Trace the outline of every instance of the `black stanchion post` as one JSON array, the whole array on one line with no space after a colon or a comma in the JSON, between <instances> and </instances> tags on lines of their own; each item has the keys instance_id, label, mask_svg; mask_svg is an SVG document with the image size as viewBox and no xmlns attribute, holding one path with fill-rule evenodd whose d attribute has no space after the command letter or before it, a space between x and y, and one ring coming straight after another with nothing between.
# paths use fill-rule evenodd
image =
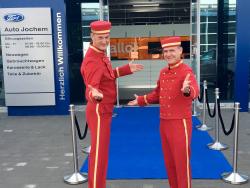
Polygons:
<instances>
[{"instance_id":1,"label":"black stanchion post","mask_svg":"<svg viewBox=\"0 0 250 188\"><path fill-rule=\"evenodd\" d=\"M229 173L223 173L221 176L223 181L224 181L231 184L243 184L248 182L249 180L248 176L237 173L237 164L238 146L238 138L239 120L239 115L240 103L235 103L235 122L234 139L234 147L233 154L234 152L233 159L233 172Z\"/></svg>"},{"instance_id":2,"label":"black stanchion post","mask_svg":"<svg viewBox=\"0 0 250 188\"><path fill-rule=\"evenodd\" d=\"M218 103L219 95L220 91L219 93L219 88L216 88L215 91L215 109L216 107L215 116L215 140L217 140L213 143L208 144L207 146L209 149L216 150L224 150L228 148L229 147L225 144L220 143L219 140L219 118Z\"/></svg>"},{"instance_id":3,"label":"black stanchion post","mask_svg":"<svg viewBox=\"0 0 250 188\"><path fill-rule=\"evenodd\" d=\"M202 125L196 126L196 129L202 131L207 131L212 130L212 127L211 127L205 124L207 123L205 123L206 117L206 112L205 114L206 110L206 99L207 95L206 97L207 82L208 81L204 80L203 87L203 121Z\"/></svg>"},{"instance_id":4,"label":"black stanchion post","mask_svg":"<svg viewBox=\"0 0 250 188\"><path fill-rule=\"evenodd\" d=\"M74 105L70 105L70 109L69 109L71 117L72 135L72 141L73 151L74 169L74 173L66 176L64 178L64 182L70 184L80 184L86 182L88 179L88 177L80 173L79 174L78 165L78 156L77 149L76 132L75 122L74 109Z\"/></svg>"}]
</instances>

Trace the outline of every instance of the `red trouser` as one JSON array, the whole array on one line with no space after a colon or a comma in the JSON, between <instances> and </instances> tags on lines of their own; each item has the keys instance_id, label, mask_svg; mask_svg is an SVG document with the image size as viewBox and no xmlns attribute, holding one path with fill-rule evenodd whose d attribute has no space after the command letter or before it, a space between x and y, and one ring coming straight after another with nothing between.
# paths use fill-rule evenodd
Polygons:
<instances>
[{"instance_id":1,"label":"red trouser","mask_svg":"<svg viewBox=\"0 0 250 188\"><path fill-rule=\"evenodd\" d=\"M113 111L114 103L94 103L88 102L87 104L86 113L87 121L91 134L91 149L89 157L88 176L88 188L106 188L106 179L108 163L109 145L110 136L110 132L111 126L110 127Z\"/></svg>"},{"instance_id":2,"label":"red trouser","mask_svg":"<svg viewBox=\"0 0 250 188\"><path fill-rule=\"evenodd\" d=\"M191 151L190 145L192 132L192 118L187 119L181 119L171 120L161 119L160 126L160 130L162 145L163 152L165 165L169 181L170 188L191 188L191 167L190 163Z\"/></svg>"}]
</instances>

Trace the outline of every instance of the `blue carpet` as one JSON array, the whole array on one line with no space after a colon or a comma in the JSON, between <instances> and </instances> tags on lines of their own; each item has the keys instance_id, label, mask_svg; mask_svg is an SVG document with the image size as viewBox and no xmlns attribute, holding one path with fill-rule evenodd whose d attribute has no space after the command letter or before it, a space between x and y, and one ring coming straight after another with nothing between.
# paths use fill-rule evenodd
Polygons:
<instances>
[{"instance_id":1,"label":"blue carpet","mask_svg":"<svg viewBox=\"0 0 250 188\"><path fill-rule=\"evenodd\" d=\"M112 119L110 141L109 160L107 176L107 179L162 179L167 178L163 157L159 128L160 119L159 118L159 107L146 107L142 108L136 107L125 107L123 108L114 109L114 113L118 113L118 116ZM213 140L207 132L195 130L195 127L200 124L200 122L197 117L193 117L193 128L191 146L192 155L191 156L192 178L201 179L221 179L221 174L225 172L231 172L232 168L222 153L218 151L211 150L207 148L207 143L213 143ZM88 172L88 160L87 158L80 171L81 172Z\"/></svg>"}]
</instances>

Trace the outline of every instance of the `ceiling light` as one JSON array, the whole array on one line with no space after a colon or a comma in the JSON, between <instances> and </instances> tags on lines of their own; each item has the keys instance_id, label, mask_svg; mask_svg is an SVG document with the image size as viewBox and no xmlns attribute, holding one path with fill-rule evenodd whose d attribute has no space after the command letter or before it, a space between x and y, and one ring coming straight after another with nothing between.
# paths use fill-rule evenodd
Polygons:
<instances>
[{"instance_id":1,"label":"ceiling light","mask_svg":"<svg viewBox=\"0 0 250 188\"><path fill-rule=\"evenodd\" d=\"M148 7L155 6L159 6L159 4L143 4L141 5L133 5L133 7L143 7L148 6L146 7L150 6Z\"/></svg>"}]
</instances>

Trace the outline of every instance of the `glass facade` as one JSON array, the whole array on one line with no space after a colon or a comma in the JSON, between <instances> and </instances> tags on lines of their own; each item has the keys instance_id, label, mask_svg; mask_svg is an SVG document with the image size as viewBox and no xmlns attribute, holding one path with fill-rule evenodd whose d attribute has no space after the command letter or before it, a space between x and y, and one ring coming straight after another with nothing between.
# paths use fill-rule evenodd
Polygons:
<instances>
[{"instance_id":1,"label":"glass facade","mask_svg":"<svg viewBox=\"0 0 250 188\"><path fill-rule=\"evenodd\" d=\"M196 65L200 67L200 83L202 84L204 80L207 80L208 86L208 94L209 102L214 102L214 94L215 88L219 88L221 93L220 94L220 98L221 102L233 102L234 90L234 78L235 56L235 31L236 9L236 0L223 0L219 1L215 0L201 0L200 3L200 65ZM195 28L196 20L197 20L196 15L197 1L193 3L192 17L194 21L193 28ZM198 32L194 30L192 34L196 40L195 34ZM193 60L194 64L193 67L195 67L195 60ZM194 41L193 47L195 43L195 40Z\"/></svg>"}]
</instances>

